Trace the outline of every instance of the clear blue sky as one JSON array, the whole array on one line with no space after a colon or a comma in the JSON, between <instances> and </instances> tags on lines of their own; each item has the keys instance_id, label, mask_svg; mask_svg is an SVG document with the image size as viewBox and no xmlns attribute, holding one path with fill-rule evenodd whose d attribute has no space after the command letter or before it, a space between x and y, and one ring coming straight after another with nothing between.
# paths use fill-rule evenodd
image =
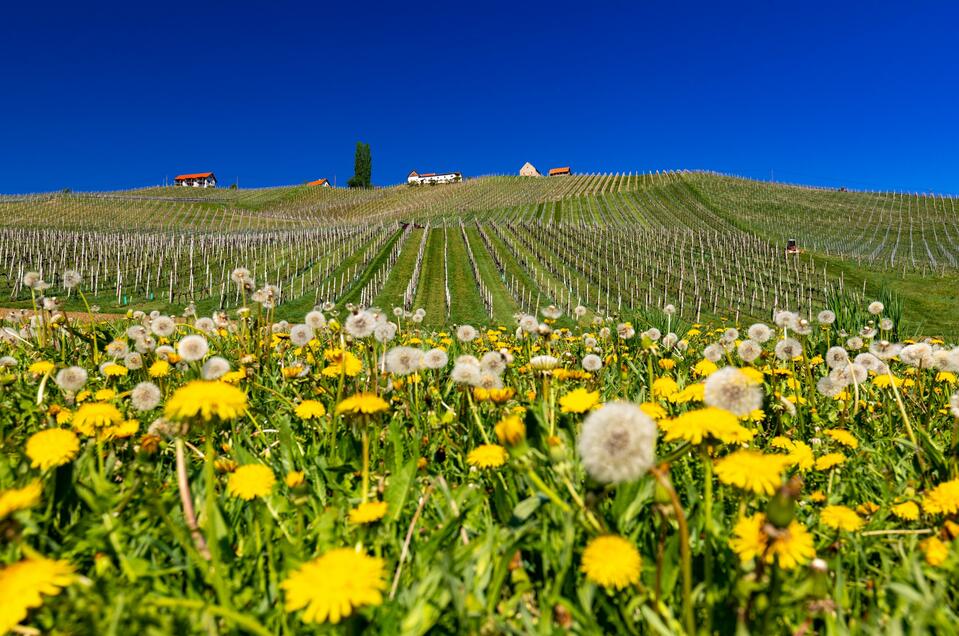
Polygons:
<instances>
[{"instance_id":1,"label":"clear blue sky","mask_svg":"<svg viewBox=\"0 0 959 636\"><path fill-rule=\"evenodd\" d=\"M156 184L180 172L214 170L224 185L238 179L241 186L283 185L327 176L343 185L351 174L354 144L359 139L371 144L375 184L399 183L410 170L459 170L466 174L515 173L527 159L541 169L569 164L575 172L621 172L679 168L716 170L760 178L828 185L959 193L959 3L832 2L730 4L714 2L545 3L335 3L228 2L216 3L6 3L0 19L0 192L117 189Z\"/></svg>"}]
</instances>

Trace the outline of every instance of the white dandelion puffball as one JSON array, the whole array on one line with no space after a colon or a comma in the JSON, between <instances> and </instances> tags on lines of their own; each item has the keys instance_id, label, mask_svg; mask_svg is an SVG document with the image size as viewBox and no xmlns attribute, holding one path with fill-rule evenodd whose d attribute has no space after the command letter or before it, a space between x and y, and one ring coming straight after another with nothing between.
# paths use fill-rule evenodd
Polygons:
<instances>
[{"instance_id":1,"label":"white dandelion puffball","mask_svg":"<svg viewBox=\"0 0 959 636\"><path fill-rule=\"evenodd\" d=\"M397 324L392 322L386 322L382 323L378 323L373 332L374 339L381 343L387 343L395 338L398 328Z\"/></svg>"},{"instance_id":2,"label":"white dandelion puffball","mask_svg":"<svg viewBox=\"0 0 959 636\"><path fill-rule=\"evenodd\" d=\"M827 350L825 357L825 362L830 369L848 364L849 360L848 353L843 347L833 346Z\"/></svg>"},{"instance_id":3,"label":"white dandelion puffball","mask_svg":"<svg viewBox=\"0 0 959 636\"><path fill-rule=\"evenodd\" d=\"M713 363L717 362L724 356L724 348L720 345L716 343L713 343L704 348L703 353L703 357Z\"/></svg>"},{"instance_id":4,"label":"white dandelion puffball","mask_svg":"<svg viewBox=\"0 0 959 636\"><path fill-rule=\"evenodd\" d=\"M748 328L747 333L749 338L759 343L765 343L772 337L772 331L765 323L755 323Z\"/></svg>"},{"instance_id":5,"label":"white dandelion puffball","mask_svg":"<svg viewBox=\"0 0 959 636\"><path fill-rule=\"evenodd\" d=\"M470 325L465 324L458 327L456 331L456 337L461 342L469 342L473 340L477 337L478 333L476 329Z\"/></svg>"},{"instance_id":6,"label":"white dandelion puffball","mask_svg":"<svg viewBox=\"0 0 959 636\"><path fill-rule=\"evenodd\" d=\"M423 365L425 368L434 370L444 368L448 363L448 354L443 349L433 348L426 352L423 357Z\"/></svg>"},{"instance_id":7,"label":"white dandelion puffball","mask_svg":"<svg viewBox=\"0 0 959 636\"><path fill-rule=\"evenodd\" d=\"M535 316L529 315L522 315L518 322L520 328L527 333L535 333L538 331L539 323Z\"/></svg>"},{"instance_id":8,"label":"white dandelion puffball","mask_svg":"<svg viewBox=\"0 0 959 636\"><path fill-rule=\"evenodd\" d=\"M834 312L830 310L823 310L818 313L817 317L817 321L821 324L826 325L830 325L834 323L836 319L836 316Z\"/></svg>"},{"instance_id":9,"label":"white dandelion puffball","mask_svg":"<svg viewBox=\"0 0 959 636\"><path fill-rule=\"evenodd\" d=\"M76 270L68 270L64 272L62 279L62 286L66 289L72 289L79 285L82 281L81 275Z\"/></svg>"},{"instance_id":10,"label":"white dandelion puffball","mask_svg":"<svg viewBox=\"0 0 959 636\"><path fill-rule=\"evenodd\" d=\"M704 398L705 405L726 410L739 417L743 417L762 407L763 389L752 379L735 367L725 367L709 375L705 381Z\"/></svg>"},{"instance_id":11,"label":"white dandelion puffball","mask_svg":"<svg viewBox=\"0 0 959 636\"><path fill-rule=\"evenodd\" d=\"M290 331L290 342L299 347L305 346L314 337L313 328L306 324L297 324L292 327Z\"/></svg>"},{"instance_id":12,"label":"white dandelion puffball","mask_svg":"<svg viewBox=\"0 0 959 636\"><path fill-rule=\"evenodd\" d=\"M497 375L502 375L506 369L506 360L504 355L498 351L493 351L484 354L480 361L481 371L485 373L491 373Z\"/></svg>"},{"instance_id":13,"label":"white dandelion puffball","mask_svg":"<svg viewBox=\"0 0 959 636\"><path fill-rule=\"evenodd\" d=\"M217 327L215 321L209 317L199 317L194 323L194 327L198 330L206 334L211 335L215 332Z\"/></svg>"},{"instance_id":14,"label":"white dandelion puffball","mask_svg":"<svg viewBox=\"0 0 959 636\"><path fill-rule=\"evenodd\" d=\"M81 367L74 366L62 369L56 374L55 381L56 385L62 390L71 393L75 393L81 389L87 381L88 377L87 371Z\"/></svg>"},{"instance_id":15,"label":"white dandelion puffball","mask_svg":"<svg viewBox=\"0 0 959 636\"><path fill-rule=\"evenodd\" d=\"M194 334L186 336L181 339L177 345L177 352L183 360L190 362L199 361L208 353L209 347L206 339L202 336Z\"/></svg>"},{"instance_id":16,"label":"white dandelion puffball","mask_svg":"<svg viewBox=\"0 0 959 636\"><path fill-rule=\"evenodd\" d=\"M642 476L654 465L657 428L653 420L634 404L622 402L613 402L589 413L583 422L577 446L582 463L587 473L597 482L614 484L632 481Z\"/></svg>"},{"instance_id":17,"label":"white dandelion puffball","mask_svg":"<svg viewBox=\"0 0 959 636\"><path fill-rule=\"evenodd\" d=\"M582 366L585 371L591 372L595 372L601 369L603 365L602 360L597 354L588 354L582 358Z\"/></svg>"},{"instance_id":18,"label":"white dandelion puffball","mask_svg":"<svg viewBox=\"0 0 959 636\"><path fill-rule=\"evenodd\" d=\"M461 363L457 362L452 369L450 377L456 384L475 384L479 381L480 375L480 368L478 364Z\"/></svg>"},{"instance_id":19,"label":"white dandelion puffball","mask_svg":"<svg viewBox=\"0 0 959 636\"><path fill-rule=\"evenodd\" d=\"M874 301L868 305L868 312L873 315L878 315L882 313L885 308L883 303L879 301Z\"/></svg>"},{"instance_id":20,"label":"white dandelion puffball","mask_svg":"<svg viewBox=\"0 0 959 636\"><path fill-rule=\"evenodd\" d=\"M319 330L326 327L326 320L324 315L319 311L314 310L306 314L303 322L315 330Z\"/></svg>"},{"instance_id":21,"label":"white dandelion puffball","mask_svg":"<svg viewBox=\"0 0 959 636\"><path fill-rule=\"evenodd\" d=\"M134 409L141 412L151 410L159 405L162 398L162 393L158 386L149 381L140 383L130 392L130 400Z\"/></svg>"},{"instance_id":22,"label":"white dandelion puffball","mask_svg":"<svg viewBox=\"0 0 959 636\"><path fill-rule=\"evenodd\" d=\"M421 369L423 354L421 350L411 347L401 346L390 349L385 355L385 365L387 370L395 376L404 376L415 372Z\"/></svg>"},{"instance_id":23,"label":"white dandelion puffball","mask_svg":"<svg viewBox=\"0 0 959 636\"><path fill-rule=\"evenodd\" d=\"M346 320L344 327L345 331L351 336L355 338L366 338L373 334L376 324L375 316L365 311L358 311L350 315Z\"/></svg>"},{"instance_id":24,"label":"white dandelion puffball","mask_svg":"<svg viewBox=\"0 0 959 636\"><path fill-rule=\"evenodd\" d=\"M737 353L742 360L747 363L751 363L757 359L762 353L762 347L757 342L748 339L741 342L737 349Z\"/></svg>"},{"instance_id":25,"label":"white dandelion puffball","mask_svg":"<svg viewBox=\"0 0 959 636\"><path fill-rule=\"evenodd\" d=\"M151 330L156 336L163 337L168 337L172 335L176 328L176 322L170 317L161 315L152 320L150 326Z\"/></svg>"},{"instance_id":26,"label":"white dandelion puffball","mask_svg":"<svg viewBox=\"0 0 959 636\"><path fill-rule=\"evenodd\" d=\"M776 357L783 361L791 360L802 355L803 349L800 342L791 338L785 338L776 343L775 351Z\"/></svg>"},{"instance_id":27,"label":"white dandelion puffball","mask_svg":"<svg viewBox=\"0 0 959 636\"><path fill-rule=\"evenodd\" d=\"M225 359L219 356L213 356L205 362L201 370L201 373L204 380L217 380L230 371L231 367L229 362Z\"/></svg>"},{"instance_id":28,"label":"white dandelion puffball","mask_svg":"<svg viewBox=\"0 0 959 636\"><path fill-rule=\"evenodd\" d=\"M549 355L539 355L530 359L529 363L530 367L538 371L546 371L551 370L557 367L559 363L558 359Z\"/></svg>"}]
</instances>

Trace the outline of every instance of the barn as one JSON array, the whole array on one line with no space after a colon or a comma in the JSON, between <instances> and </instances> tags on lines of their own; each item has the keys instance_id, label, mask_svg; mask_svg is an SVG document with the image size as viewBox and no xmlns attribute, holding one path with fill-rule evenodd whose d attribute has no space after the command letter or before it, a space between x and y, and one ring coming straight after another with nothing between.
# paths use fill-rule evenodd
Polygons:
<instances>
[{"instance_id":1,"label":"barn","mask_svg":"<svg viewBox=\"0 0 959 636\"><path fill-rule=\"evenodd\" d=\"M462 175L458 172L434 173L419 173L414 170L409 173L407 181L408 185L429 185L454 183L462 181Z\"/></svg>"}]
</instances>

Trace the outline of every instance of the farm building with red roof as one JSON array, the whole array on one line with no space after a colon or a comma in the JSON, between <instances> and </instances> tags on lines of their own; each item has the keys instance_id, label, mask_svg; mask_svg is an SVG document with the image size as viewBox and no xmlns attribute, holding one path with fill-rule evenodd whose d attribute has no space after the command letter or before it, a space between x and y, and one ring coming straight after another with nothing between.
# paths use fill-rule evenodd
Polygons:
<instances>
[{"instance_id":1,"label":"farm building with red roof","mask_svg":"<svg viewBox=\"0 0 959 636\"><path fill-rule=\"evenodd\" d=\"M174 182L176 186L193 187L201 187L206 188L211 187L215 188L217 184L216 178L213 172L203 172L199 173L182 174L175 177Z\"/></svg>"}]
</instances>

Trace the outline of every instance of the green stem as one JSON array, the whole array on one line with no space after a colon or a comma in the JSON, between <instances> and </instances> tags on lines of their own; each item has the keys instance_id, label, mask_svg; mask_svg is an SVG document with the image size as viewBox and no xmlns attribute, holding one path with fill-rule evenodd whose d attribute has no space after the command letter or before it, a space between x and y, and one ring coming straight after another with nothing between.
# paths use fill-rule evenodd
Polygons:
<instances>
[{"instance_id":1,"label":"green stem","mask_svg":"<svg viewBox=\"0 0 959 636\"><path fill-rule=\"evenodd\" d=\"M224 570L221 564L218 542L215 531L216 504L215 483L215 471L214 460L215 454L212 427L207 427L206 433L204 462L205 498L205 530L207 537L207 545L210 555L210 565L212 572L212 578L220 604L226 607L231 607L229 592L222 577Z\"/></svg>"},{"instance_id":2,"label":"green stem","mask_svg":"<svg viewBox=\"0 0 959 636\"><path fill-rule=\"evenodd\" d=\"M565 512L571 512L569 505L560 498L553 489L548 486L531 467L527 472L527 475L531 482L544 494L552 501L556 504Z\"/></svg>"},{"instance_id":3,"label":"green stem","mask_svg":"<svg viewBox=\"0 0 959 636\"><path fill-rule=\"evenodd\" d=\"M653 469L651 472L670 498L679 528L680 538L681 569L683 581L682 587L684 616L687 633L691 636L696 633L692 597L692 573L688 526L683 508L675 491L665 474L659 469Z\"/></svg>"}]
</instances>

